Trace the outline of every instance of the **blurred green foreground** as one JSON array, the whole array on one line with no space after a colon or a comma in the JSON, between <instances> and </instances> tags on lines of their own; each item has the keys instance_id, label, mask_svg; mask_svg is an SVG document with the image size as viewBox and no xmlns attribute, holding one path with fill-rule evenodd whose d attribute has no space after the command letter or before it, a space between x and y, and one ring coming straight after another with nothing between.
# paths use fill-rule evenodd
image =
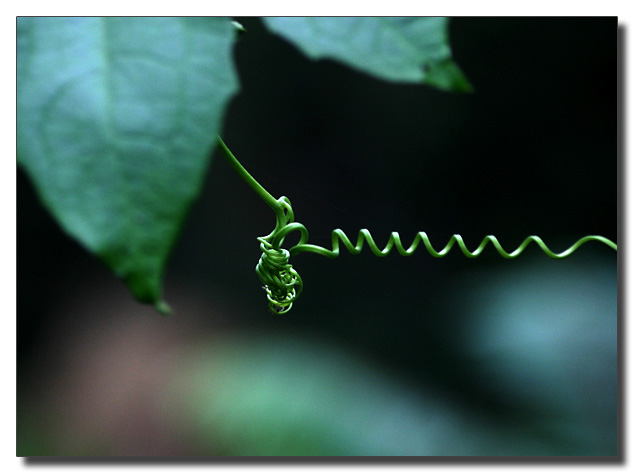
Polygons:
<instances>
[{"instance_id":1,"label":"blurred green foreground","mask_svg":"<svg viewBox=\"0 0 634 473\"><path fill-rule=\"evenodd\" d=\"M107 303L89 317L92 323L68 335L68 344L42 348L46 355L37 383L22 387L19 409L18 455L562 455L615 455L617 451L617 388L616 273L611 263L586 265L568 264L553 266L549 262L465 280L470 309L456 308L462 320L461 333L454 333L456 346L464 347L459 356L465 393L419 379L415 380L386 367L368 355L314 333L236 329L210 329L204 318L231 319L231 306L215 312L191 297L178 301L185 312L174 318L146 317L133 312L140 310L124 298L116 304ZM99 294L68 304L68 318L83 317ZM488 395L500 399L506 409L484 410L476 397Z\"/></svg>"}]
</instances>

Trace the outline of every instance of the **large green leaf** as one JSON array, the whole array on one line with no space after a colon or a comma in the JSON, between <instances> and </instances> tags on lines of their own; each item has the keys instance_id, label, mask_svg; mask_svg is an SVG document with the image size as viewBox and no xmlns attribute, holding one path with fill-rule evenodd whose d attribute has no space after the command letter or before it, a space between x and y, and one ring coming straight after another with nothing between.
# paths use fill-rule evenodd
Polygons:
<instances>
[{"instance_id":1,"label":"large green leaf","mask_svg":"<svg viewBox=\"0 0 634 473\"><path fill-rule=\"evenodd\" d=\"M223 18L17 18L17 143L18 161L28 172L43 201L64 229L97 255L123 279L138 299L161 307L161 281L166 259L188 208L199 190L228 100L237 92L238 86L231 55L235 31L229 20Z\"/></svg>"},{"instance_id":2,"label":"large green leaf","mask_svg":"<svg viewBox=\"0 0 634 473\"><path fill-rule=\"evenodd\" d=\"M270 17L264 19L266 26L272 31L292 42L311 58L330 58L382 79L393 81L425 83L446 90L467 91L472 88L460 70L451 58L451 51L448 41L448 18L440 17Z\"/></svg>"}]
</instances>

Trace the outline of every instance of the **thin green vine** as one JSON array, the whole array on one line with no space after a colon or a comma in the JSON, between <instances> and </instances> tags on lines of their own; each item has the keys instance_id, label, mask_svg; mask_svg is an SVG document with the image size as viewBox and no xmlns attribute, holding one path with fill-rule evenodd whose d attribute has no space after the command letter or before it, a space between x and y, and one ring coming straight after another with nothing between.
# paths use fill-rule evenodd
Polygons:
<instances>
[{"instance_id":1,"label":"thin green vine","mask_svg":"<svg viewBox=\"0 0 634 473\"><path fill-rule=\"evenodd\" d=\"M604 237L593 235L583 237L563 252L554 253L539 236L529 236L513 251L509 253L503 248L495 236L488 234L474 251L470 251L459 234L452 235L445 247L439 251L435 250L425 232L418 232L410 246L405 249L398 232L392 232L384 248L380 249L367 229L360 229L355 246L341 228L333 230L330 249L308 243L308 231L304 225L295 221L290 199L284 196L276 199L268 192L251 176L219 137L218 146L229 163L249 186L256 192L276 214L276 226L269 235L258 238L262 254L256 267L256 271L266 290L270 310L275 313L287 313L292 307L293 303L302 292L303 284L302 279L289 262L290 256L304 252L310 252L332 258L337 257L340 253L340 242L351 254L360 254L366 241L372 253L379 257L387 256L394 248L404 257L413 254L421 242L431 256L439 258L446 256L456 243L466 257L473 258L479 256L490 243L504 259L515 259L533 242L538 245L547 256L554 259L562 259L568 257L584 244L591 241L598 241L617 251L617 244ZM288 250L282 247L285 237L296 230L300 235L300 241Z\"/></svg>"}]
</instances>

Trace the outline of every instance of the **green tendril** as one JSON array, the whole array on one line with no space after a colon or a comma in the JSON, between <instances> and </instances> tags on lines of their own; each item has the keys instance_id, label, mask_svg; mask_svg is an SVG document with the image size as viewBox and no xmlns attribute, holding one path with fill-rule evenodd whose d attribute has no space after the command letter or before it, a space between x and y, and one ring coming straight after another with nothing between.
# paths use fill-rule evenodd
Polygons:
<instances>
[{"instance_id":1,"label":"green tendril","mask_svg":"<svg viewBox=\"0 0 634 473\"><path fill-rule=\"evenodd\" d=\"M586 236L580 239L565 251L558 253L552 251L539 236L529 236L515 250L510 253L503 248L496 237L492 235L486 236L475 250L471 251L467 248L461 235L457 234L452 235L445 247L439 251L435 250L425 232L418 232L409 248L404 247L398 232L392 232L383 250L378 247L369 231L365 228L359 231L356 246L351 241L341 229L337 229L332 232L332 251L319 246L307 244L299 244L290 249L291 255L303 252L311 252L332 258L337 257L340 253L340 241L351 254L360 254L366 241L372 253L379 257L387 256L394 248L403 256L408 256L414 253L421 241L430 255L437 258L446 256L456 243L464 255L469 258L474 258L480 255L490 242L503 258L513 259L521 255L531 242L535 242L548 257L555 259L562 259L568 257L584 244L590 241L597 241L603 243L616 251L618 246L607 238L600 236Z\"/></svg>"},{"instance_id":2,"label":"green tendril","mask_svg":"<svg viewBox=\"0 0 634 473\"><path fill-rule=\"evenodd\" d=\"M342 229L333 229L330 249L308 243L308 232L304 225L294 221L294 213L289 199L284 196L276 199L263 188L243 167L219 137L218 146L231 165L238 173L275 213L277 219L275 229L267 236L258 238L262 254L255 269L266 291L270 311L280 314L287 313L303 289L302 279L289 262L290 256L304 252L309 252L332 258L337 257L340 253L340 243L352 254L360 254L366 242L371 252L379 257L385 257L394 249L403 256L408 256L414 253L422 242L428 253L435 258L445 257L456 244L466 257L473 258L479 256L490 243L503 258L513 259L519 256L533 241L549 258L560 259L568 257L584 244L591 241L601 242L617 252L617 244L604 237L592 235L583 237L563 252L554 253L539 236L529 236L512 252L507 252L493 235L486 236L475 250L470 251L459 234L452 235L444 248L438 251L434 248L425 232L418 232L410 246L406 250L397 231L391 233L384 248L380 249L367 229L360 230L354 245ZM282 247L284 240L290 233L296 231L300 233L300 241L288 250Z\"/></svg>"},{"instance_id":3,"label":"green tendril","mask_svg":"<svg viewBox=\"0 0 634 473\"><path fill-rule=\"evenodd\" d=\"M300 243L304 243L308 236L304 226L294 222L294 216L290 202L287 197L282 197L276 201L282 210L277 212L277 224L272 233L264 237L258 237L262 254L256 267L256 271L266 292L270 310L275 313L282 314L288 312L292 307L294 301L301 293L303 286L302 279L289 262L290 252L281 246L286 236L293 230L301 231Z\"/></svg>"}]
</instances>

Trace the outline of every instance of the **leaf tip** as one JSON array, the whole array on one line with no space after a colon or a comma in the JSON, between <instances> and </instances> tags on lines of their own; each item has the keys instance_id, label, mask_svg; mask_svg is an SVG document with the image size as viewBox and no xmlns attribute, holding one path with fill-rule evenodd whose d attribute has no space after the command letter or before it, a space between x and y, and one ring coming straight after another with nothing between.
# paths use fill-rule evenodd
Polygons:
<instances>
[{"instance_id":1,"label":"leaf tip","mask_svg":"<svg viewBox=\"0 0 634 473\"><path fill-rule=\"evenodd\" d=\"M473 87L464 74L460 69L452 60L448 59L434 64L427 64L424 68L425 73L424 82L443 90L454 92L473 92Z\"/></svg>"},{"instance_id":2,"label":"leaf tip","mask_svg":"<svg viewBox=\"0 0 634 473\"><path fill-rule=\"evenodd\" d=\"M232 20L231 23L232 25L239 34L242 34L247 32L246 28L240 23L238 21Z\"/></svg>"},{"instance_id":3,"label":"leaf tip","mask_svg":"<svg viewBox=\"0 0 634 473\"><path fill-rule=\"evenodd\" d=\"M162 315L170 315L172 314L172 310L170 306L164 301L162 300L158 300L154 305L155 310L161 314Z\"/></svg>"}]
</instances>

